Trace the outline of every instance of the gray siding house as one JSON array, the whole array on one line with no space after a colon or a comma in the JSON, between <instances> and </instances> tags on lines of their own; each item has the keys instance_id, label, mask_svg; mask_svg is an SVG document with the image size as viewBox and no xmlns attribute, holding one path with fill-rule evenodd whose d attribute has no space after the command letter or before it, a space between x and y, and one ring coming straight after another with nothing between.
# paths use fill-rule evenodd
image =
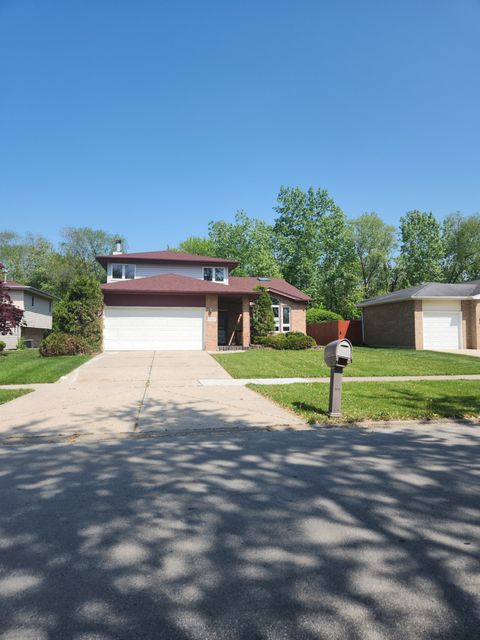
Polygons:
<instances>
[{"instance_id":1,"label":"gray siding house","mask_svg":"<svg viewBox=\"0 0 480 640\"><path fill-rule=\"evenodd\" d=\"M52 328L52 312L53 296L47 293L26 285L19 284L14 282L6 282L6 287L14 305L24 310L24 320L25 326L17 327L13 334L7 335L0 335L0 339L6 343L6 349L16 349L19 339L30 340L33 347L38 347L46 331Z\"/></svg>"}]
</instances>

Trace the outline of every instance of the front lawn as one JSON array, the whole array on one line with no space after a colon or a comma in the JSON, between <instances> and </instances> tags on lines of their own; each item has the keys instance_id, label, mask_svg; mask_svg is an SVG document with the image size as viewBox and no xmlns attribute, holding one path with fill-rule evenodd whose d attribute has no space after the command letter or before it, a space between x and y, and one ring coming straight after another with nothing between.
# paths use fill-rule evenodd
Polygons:
<instances>
[{"instance_id":1,"label":"front lawn","mask_svg":"<svg viewBox=\"0 0 480 640\"><path fill-rule=\"evenodd\" d=\"M0 404L3 404L9 401L29 393L33 390L27 389L20 389L6 390L0 389Z\"/></svg>"},{"instance_id":2,"label":"front lawn","mask_svg":"<svg viewBox=\"0 0 480 640\"><path fill-rule=\"evenodd\" d=\"M385 383L373 382L352 382L343 384L342 411L343 415L342 419L331 419L327 417L329 385L324 383L303 383L284 385L248 385L255 390L283 406L305 417L309 423L368 420L431 419L440 417L457 418L480 416L480 381L453 380L451 381L430 381L390 382Z\"/></svg>"},{"instance_id":3,"label":"front lawn","mask_svg":"<svg viewBox=\"0 0 480 640\"><path fill-rule=\"evenodd\" d=\"M27 349L23 350L4 352L0 356L0 385L17 384L49 383L56 382L60 377L69 373L74 369L90 359L91 356L85 355L65 356L51 357L45 358L40 356L37 349Z\"/></svg>"},{"instance_id":4,"label":"front lawn","mask_svg":"<svg viewBox=\"0 0 480 640\"><path fill-rule=\"evenodd\" d=\"M470 356L428 351L418 351L411 349L399 349L360 347L353 347L353 363L345 368L345 376L378 376L425 375L480 374L480 358ZM246 352L231 354L214 354L215 359L235 378L323 377L329 376L329 370L324 363L322 349L302 351L284 351L269 349L253 349Z\"/></svg>"}]
</instances>

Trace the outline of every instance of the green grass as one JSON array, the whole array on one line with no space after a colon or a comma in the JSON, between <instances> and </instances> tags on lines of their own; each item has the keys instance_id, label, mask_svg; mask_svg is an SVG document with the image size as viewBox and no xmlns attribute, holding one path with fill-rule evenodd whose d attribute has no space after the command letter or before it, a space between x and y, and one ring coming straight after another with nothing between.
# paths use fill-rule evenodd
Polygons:
<instances>
[{"instance_id":1,"label":"green grass","mask_svg":"<svg viewBox=\"0 0 480 640\"><path fill-rule=\"evenodd\" d=\"M4 390L0 389L0 404L2 404L29 393L33 390L27 389L22 389Z\"/></svg>"},{"instance_id":2,"label":"green grass","mask_svg":"<svg viewBox=\"0 0 480 640\"><path fill-rule=\"evenodd\" d=\"M421 381L380 383L376 382L352 382L343 384L342 411L342 421L410 419L431 419L440 417L459 418L480 416L480 381L454 380L450 381ZM329 385L322 383L299 383L287 385L248 385L255 390L265 396L303 416L311 423L333 421L340 421L327 418Z\"/></svg>"},{"instance_id":3,"label":"green grass","mask_svg":"<svg viewBox=\"0 0 480 640\"><path fill-rule=\"evenodd\" d=\"M480 374L480 358L470 356L428 351L419 351L408 349L400 349L353 347L353 363L345 369L345 376L431 375L472 374ZM323 360L323 350L291 351L284 351L269 349L253 349L246 352L234 354L214 354L215 359L235 378L321 377L326 377L330 373Z\"/></svg>"},{"instance_id":4,"label":"green grass","mask_svg":"<svg viewBox=\"0 0 480 640\"><path fill-rule=\"evenodd\" d=\"M80 365L89 360L90 356L86 355L65 356L42 358L37 349L26 349L17 351L3 352L0 356L0 385L14 384L50 383L55 382L62 376L67 374Z\"/></svg>"}]
</instances>

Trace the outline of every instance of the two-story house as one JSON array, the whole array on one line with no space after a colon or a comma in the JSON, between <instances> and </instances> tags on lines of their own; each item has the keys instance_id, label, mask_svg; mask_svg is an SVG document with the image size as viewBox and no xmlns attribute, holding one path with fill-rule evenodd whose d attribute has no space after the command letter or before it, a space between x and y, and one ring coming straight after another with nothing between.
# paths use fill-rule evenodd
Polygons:
<instances>
[{"instance_id":1,"label":"two-story house","mask_svg":"<svg viewBox=\"0 0 480 640\"><path fill-rule=\"evenodd\" d=\"M7 281L5 284L13 304L24 311L23 324L21 327L17 327L12 334L4 335L0 335L0 339L6 343L6 349L16 349L20 338L28 342L29 346L38 347L46 331L52 328L52 312L53 296L45 292L29 286Z\"/></svg>"},{"instance_id":2,"label":"two-story house","mask_svg":"<svg viewBox=\"0 0 480 640\"><path fill-rule=\"evenodd\" d=\"M98 256L97 260L107 270L107 283L102 286L104 298L104 350L203 350L214 351L222 347L248 347L250 343L250 317L252 304L259 294L256 288L262 284L271 294L276 332L300 331L306 333L306 309L310 297L282 279L231 276L238 263L231 260L171 251L135 253L123 253L119 250L112 255Z\"/></svg>"}]
</instances>

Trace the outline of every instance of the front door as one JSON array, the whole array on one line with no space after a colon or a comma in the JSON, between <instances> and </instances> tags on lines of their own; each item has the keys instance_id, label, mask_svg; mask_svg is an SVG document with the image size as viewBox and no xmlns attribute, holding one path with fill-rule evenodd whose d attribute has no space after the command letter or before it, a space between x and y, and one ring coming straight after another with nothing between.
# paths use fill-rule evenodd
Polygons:
<instances>
[{"instance_id":1,"label":"front door","mask_svg":"<svg viewBox=\"0 0 480 640\"><path fill-rule=\"evenodd\" d=\"M228 312L224 310L219 310L218 315L218 346L226 346L228 342Z\"/></svg>"}]
</instances>

